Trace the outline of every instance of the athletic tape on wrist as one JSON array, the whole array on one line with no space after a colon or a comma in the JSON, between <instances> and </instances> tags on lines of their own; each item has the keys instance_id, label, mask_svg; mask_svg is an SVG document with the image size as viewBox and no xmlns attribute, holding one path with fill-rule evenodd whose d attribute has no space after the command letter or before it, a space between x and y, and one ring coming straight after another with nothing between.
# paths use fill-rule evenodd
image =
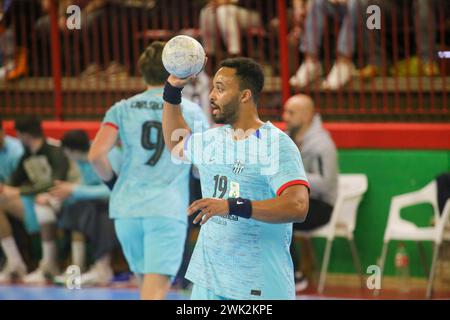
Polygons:
<instances>
[{"instance_id":1,"label":"athletic tape on wrist","mask_svg":"<svg viewBox=\"0 0 450 320\"><path fill-rule=\"evenodd\" d=\"M106 186L112 191L116 182L118 177L117 178L117 174L113 171L113 176L110 180L106 181L103 181Z\"/></svg>"},{"instance_id":2,"label":"athletic tape on wrist","mask_svg":"<svg viewBox=\"0 0 450 320\"><path fill-rule=\"evenodd\" d=\"M229 198L227 199L229 206L229 214L237 216L248 219L252 216L252 204L250 200L241 198Z\"/></svg>"},{"instance_id":3,"label":"athletic tape on wrist","mask_svg":"<svg viewBox=\"0 0 450 320\"><path fill-rule=\"evenodd\" d=\"M181 91L182 93L183 88L180 88L172 86L167 80L165 83L163 95L163 100L168 103L175 105L177 105L181 104L182 98Z\"/></svg>"}]
</instances>

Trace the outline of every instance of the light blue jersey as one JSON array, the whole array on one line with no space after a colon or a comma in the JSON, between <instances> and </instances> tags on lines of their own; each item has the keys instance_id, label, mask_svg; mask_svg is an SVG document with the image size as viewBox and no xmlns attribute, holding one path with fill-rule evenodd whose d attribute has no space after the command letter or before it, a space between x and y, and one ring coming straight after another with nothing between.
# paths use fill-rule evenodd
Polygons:
<instances>
[{"instance_id":1,"label":"light blue jersey","mask_svg":"<svg viewBox=\"0 0 450 320\"><path fill-rule=\"evenodd\" d=\"M128 99L120 101L110 108L103 121L104 125L110 125L118 128L123 150L123 161L117 181L110 198L110 213L112 218L148 217L157 216L168 217L187 222L186 210L188 205L189 197L188 183L190 166L186 164L180 165L173 161L169 150L165 147L162 130L162 123L163 101L162 96L163 88L149 90ZM182 105L182 113L189 126L201 130L207 128L207 120L199 106L183 98Z\"/></svg>"},{"instance_id":2,"label":"light blue jersey","mask_svg":"<svg viewBox=\"0 0 450 320\"><path fill-rule=\"evenodd\" d=\"M12 174L16 168L24 152L23 146L19 140L13 137L5 136L4 140L4 144L2 148L0 148L0 183L8 182Z\"/></svg>"},{"instance_id":3,"label":"light blue jersey","mask_svg":"<svg viewBox=\"0 0 450 320\"><path fill-rule=\"evenodd\" d=\"M222 217L215 216L203 225L185 277L197 286L210 290L217 296L234 299L295 299L295 292L293 266L289 250L292 233L292 223L273 224L227 215ZM268 121L252 135L242 140L232 140L232 128L228 125L192 135L185 143L185 155L199 169L203 198L217 198L242 197L253 201L273 198L280 194L288 187L295 184L302 184L309 187L298 148L288 136Z\"/></svg>"}]
</instances>

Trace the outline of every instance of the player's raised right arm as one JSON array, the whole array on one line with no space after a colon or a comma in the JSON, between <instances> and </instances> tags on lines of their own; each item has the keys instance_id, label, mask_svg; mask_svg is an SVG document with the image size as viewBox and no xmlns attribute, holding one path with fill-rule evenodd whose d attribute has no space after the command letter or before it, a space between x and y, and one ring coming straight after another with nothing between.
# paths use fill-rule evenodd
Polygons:
<instances>
[{"instance_id":1,"label":"player's raised right arm","mask_svg":"<svg viewBox=\"0 0 450 320\"><path fill-rule=\"evenodd\" d=\"M172 153L174 155L178 158L184 159L183 150L184 139L190 135L191 131L182 114L180 105L181 103L181 91L188 82L190 78L184 79L180 79L172 75L170 75L166 83L164 91L164 103L162 120L163 134L165 144Z\"/></svg>"}]
</instances>

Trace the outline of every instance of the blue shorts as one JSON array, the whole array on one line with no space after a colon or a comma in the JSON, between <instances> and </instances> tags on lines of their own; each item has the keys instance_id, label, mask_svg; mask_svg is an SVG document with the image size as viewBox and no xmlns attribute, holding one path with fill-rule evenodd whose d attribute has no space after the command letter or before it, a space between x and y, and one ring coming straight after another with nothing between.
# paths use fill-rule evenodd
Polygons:
<instances>
[{"instance_id":1,"label":"blue shorts","mask_svg":"<svg viewBox=\"0 0 450 320\"><path fill-rule=\"evenodd\" d=\"M193 283L193 286L191 294L191 300L233 300L220 296L216 295L215 293L208 289L197 285Z\"/></svg>"},{"instance_id":2,"label":"blue shorts","mask_svg":"<svg viewBox=\"0 0 450 320\"><path fill-rule=\"evenodd\" d=\"M187 231L187 223L170 218L162 217L146 217L144 218L119 218L115 219L115 227L117 235L127 261L132 272L139 274L158 274L165 275L172 277L176 276L182 261Z\"/></svg>"}]
</instances>

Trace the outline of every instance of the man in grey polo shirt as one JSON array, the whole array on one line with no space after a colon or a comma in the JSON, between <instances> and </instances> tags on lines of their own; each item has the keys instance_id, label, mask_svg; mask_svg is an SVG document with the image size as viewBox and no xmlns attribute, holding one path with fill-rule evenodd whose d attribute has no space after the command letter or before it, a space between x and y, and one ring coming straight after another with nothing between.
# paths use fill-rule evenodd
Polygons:
<instances>
[{"instance_id":1,"label":"man in grey polo shirt","mask_svg":"<svg viewBox=\"0 0 450 320\"><path fill-rule=\"evenodd\" d=\"M304 167L310 183L310 197L309 212L306 219L303 223L294 223L294 230L298 230L307 231L316 229L326 224L330 219L331 215L337 196L338 174L338 163L336 147L328 131L323 128L321 118L319 114L315 113L314 102L308 95L299 94L290 98L286 103L284 107L283 119L286 123L287 133L298 147L302 156ZM296 274L296 287L297 291L301 291L307 288L307 282L305 277L300 272ZM291 248L291 252L295 268L297 271L298 259L292 240Z\"/></svg>"}]
</instances>

